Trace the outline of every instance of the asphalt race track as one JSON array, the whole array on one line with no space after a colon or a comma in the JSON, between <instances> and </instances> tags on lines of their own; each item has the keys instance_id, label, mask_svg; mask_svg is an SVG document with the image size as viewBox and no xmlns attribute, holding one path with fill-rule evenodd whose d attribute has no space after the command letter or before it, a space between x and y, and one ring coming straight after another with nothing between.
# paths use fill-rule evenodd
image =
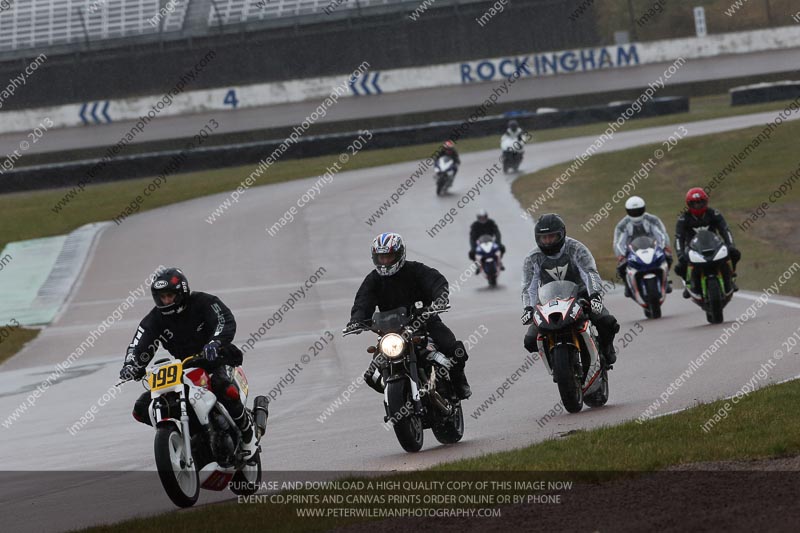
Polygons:
<instances>
[{"instance_id":1,"label":"asphalt race track","mask_svg":"<svg viewBox=\"0 0 800 533\"><path fill-rule=\"evenodd\" d=\"M272 403L267 436L262 443L265 481L276 471L411 470L459 458L516 447L569 431L637 418L721 333L725 325L707 325L703 312L674 293L667 299L662 320L650 321L615 288L607 297L607 305L620 321L623 334L640 323L643 330L622 352L610 377L611 398L607 407L558 416L544 425L536 423L559 402L558 392L539 361L476 421L471 413L523 363L519 292L522 258L532 246L532 227L509 190L508 178L498 174L463 211L455 204L497 161L500 150L463 155L463 165L450 196L437 199L430 176L420 181L371 228L364 221L417 168L417 161L339 174L273 238L266 231L314 182L316 178L251 189L213 225L204 220L226 195L206 197L134 216L102 233L77 288L59 318L19 355L3 365L0 375L0 421L5 420L40 382L160 264L181 266L188 275L192 288L218 294L236 313L240 346L320 267L326 269L317 284L244 357L251 393L268 394L297 363L301 370ZM55 531L173 510L154 474L127 475L123 472L153 470L152 429L132 420L130 409L141 388L130 383L74 436L67 430L115 384L124 352L140 318L153 306L148 292L14 424L0 428L0 513L5 531ZM467 229L479 207L487 208L500 225L508 248L507 266L497 290L487 290L485 280L472 276L452 297L453 310L442 317L462 339L483 327L484 335L471 350L467 370L474 394L465 404L466 436L460 444L440 447L429 431L422 452L413 455L403 452L392 433L383 429L381 396L363 386L322 424L317 418L367 368L369 335L340 338L357 285L370 269L369 244L378 231L400 231L409 245L409 258L435 266L453 282L467 269ZM729 395L740 389L796 327L797 300L776 296L672 396L659 414ZM593 141L592 137L539 144L529 148L522 169L525 173L573 158ZM775 114L769 113L686 125L692 136L766 123ZM677 125L617 134L606 150L663 141ZM770 382L800 375L800 358L787 354L770 374ZM751 305L753 293L740 293L724 311L729 323ZM301 358L326 330L336 335L335 341L307 363ZM426 232L451 208L458 209L453 222L432 239ZM203 492L200 504L231 497ZM572 234L580 238L577 221L567 221ZM567 184L556 194L576 194ZM671 225L671 213L659 213ZM764 288L778 280L764 279ZM41 471L65 471L44 476Z\"/></svg>"},{"instance_id":2,"label":"asphalt race track","mask_svg":"<svg viewBox=\"0 0 800 533\"><path fill-rule=\"evenodd\" d=\"M454 87L446 87L385 94L377 97L343 98L319 122L348 120L480 105L500 82L488 82ZM215 134L299 125L320 103L321 99L292 104L159 118L135 138L136 143L190 136L205 126L213 116L221 124ZM559 96L602 92L644 87L658 79L672 63L663 63L629 68L536 78L523 78L499 99L501 103ZM669 85L791 71L790 66L800 63L800 48L757 53L688 60L667 83L667 87L659 95L676 95ZM136 121L122 121L106 125L52 130L28 150L27 154L112 145L127 134ZM21 134L17 132L0 135L0 150L10 153L19 146Z\"/></svg>"}]
</instances>

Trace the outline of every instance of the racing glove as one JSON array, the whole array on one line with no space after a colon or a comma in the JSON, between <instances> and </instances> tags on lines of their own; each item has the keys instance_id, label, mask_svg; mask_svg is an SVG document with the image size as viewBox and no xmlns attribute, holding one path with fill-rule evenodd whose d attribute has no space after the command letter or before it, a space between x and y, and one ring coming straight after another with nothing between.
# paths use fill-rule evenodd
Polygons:
<instances>
[{"instance_id":1,"label":"racing glove","mask_svg":"<svg viewBox=\"0 0 800 533\"><path fill-rule=\"evenodd\" d=\"M521 318L523 325L529 325L533 322L533 318L534 308L530 306L524 308L524 312Z\"/></svg>"},{"instance_id":2,"label":"racing glove","mask_svg":"<svg viewBox=\"0 0 800 533\"><path fill-rule=\"evenodd\" d=\"M603 309L603 305L602 296L598 293L596 293L591 296L589 301L591 308L591 312L596 315L602 314Z\"/></svg>"},{"instance_id":3,"label":"racing glove","mask_svg":"<svg viewBox=\"0 0 800 533\"><path fill-rule=\"evenodd\" d=\"M218 340L212 340L203 347L203 352L204 358L210 362L214 361L219 357L219 353L218 349L220 348L221 344Z\"/></svg>"},{"instance_id":4,"label":"racing glove","mask_svg":"<svg viewBox=\"0 0 800 533\"><path fill-rule=\"evenodd\" d=\"M137 381L143 378L145 374L145 367L139 364L135 354L133 352L129 352L126 356L123 366L120 371L119 378L124 381L137 380Z\"/></svg>"},{"instance_id":5,"label":"racing glove","mask_svg":"<svg viewBox=\"0 0 800 533\"><path fill-rule=\"evenodd\" d=\"M356 321L350 321L342 331L343 335L354 333L363 329L364 325L360 322Z\"/></svg>"}]
</instances>

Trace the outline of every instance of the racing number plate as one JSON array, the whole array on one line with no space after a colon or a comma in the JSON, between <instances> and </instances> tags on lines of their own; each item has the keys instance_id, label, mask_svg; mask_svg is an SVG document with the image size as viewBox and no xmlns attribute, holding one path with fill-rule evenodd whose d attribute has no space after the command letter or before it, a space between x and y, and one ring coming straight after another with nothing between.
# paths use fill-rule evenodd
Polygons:
<instances>
[{"instance_id":1,"label":"racing number plate","mask_svg":"<svg viewBox=\"0 0 800 533\"><path fill-rule=\"evenodd\" d=\"M151 391L157 391L172 387L179 384L181 382L182 374L182 362L172 363L158 368L156 372L150 374L149 382L150 382Z\"/></svg>"}]
</instances>

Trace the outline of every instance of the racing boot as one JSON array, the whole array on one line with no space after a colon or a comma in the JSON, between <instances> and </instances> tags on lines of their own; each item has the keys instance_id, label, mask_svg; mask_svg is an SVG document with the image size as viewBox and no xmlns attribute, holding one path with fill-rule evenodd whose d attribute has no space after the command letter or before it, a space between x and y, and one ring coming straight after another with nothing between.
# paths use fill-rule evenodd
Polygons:
<instances>
[{"instance_id":1,"label":"racing boot","mask_svg":"<svg viewBox=\"0 0 800 533\"><path fill-rule=\"evenodd\" d=\"M244 459L249 460L254 455L257 450L256 437L252 421L252 417L249 410L243 409L242 414L234 420L242 434L242 450L245 452Z\"/></svg>"},{"instance_id":2,"label":"racing boot","mask_svg":"<svg viewBox=\"0 0 800 533\"><path fill-rule=\"evenodd\" d=\"M670 280L669 278L666 291L668 294L673 292L673 287L671 278Z\"/></svg>"},{"instance_id":3,"label":"racing boot","mask_svg":"<svg viewBox=\"0 0 800 533\"><path fill-rule=\"evenodd\" d=\"M603 343L602 348L607 365L610 370L617 360L617 356L615 348L614 348L613 339L612 341Z\"/></svg>"}]
</instances>

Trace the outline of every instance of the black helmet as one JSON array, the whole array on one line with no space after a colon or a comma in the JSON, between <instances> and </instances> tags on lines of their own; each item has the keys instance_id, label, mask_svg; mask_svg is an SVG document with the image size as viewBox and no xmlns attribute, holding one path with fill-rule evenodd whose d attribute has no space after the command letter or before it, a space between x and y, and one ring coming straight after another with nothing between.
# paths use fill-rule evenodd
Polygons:
<instances>
[{"instance_id":1,"label":"black helmet","mask_svg":"<svg viewBox=\"0 0 800 533\"><path fill-rule=\"evenodd\" d=\"M151 286L151 293L156 306L163 315L168 315L182 312L185 308L190 292L187 278L180 269L172 267L162 271L155 278ZM163 304L160 297L163 294L171 294L175 295L174 301L169 304Z\"/></svg>"},{"instance_id":2,"label":"black helmet","mask_svg":"<svg viewBox=\"0 0 800 533\"><path fill-rule=\"evenodd\" d=\"M535 237L536 243L540 250L546 255L554 255L560 252L565 242L566 234L566 228L562 219L556 214L544 214L538 220L535 226Z\"/></svg>"},{"instance_id":3,"label":"black helmet","mask_svg":"<svg viewBox=\"0 0 800 533\"><path fill-rule=\"evenodd\" d=\"M519 127L519 125L517 121L512 119L512 120L509 121L507 127L508 129L514 131L518 129Z\"/></svg>"}]
</instances>

